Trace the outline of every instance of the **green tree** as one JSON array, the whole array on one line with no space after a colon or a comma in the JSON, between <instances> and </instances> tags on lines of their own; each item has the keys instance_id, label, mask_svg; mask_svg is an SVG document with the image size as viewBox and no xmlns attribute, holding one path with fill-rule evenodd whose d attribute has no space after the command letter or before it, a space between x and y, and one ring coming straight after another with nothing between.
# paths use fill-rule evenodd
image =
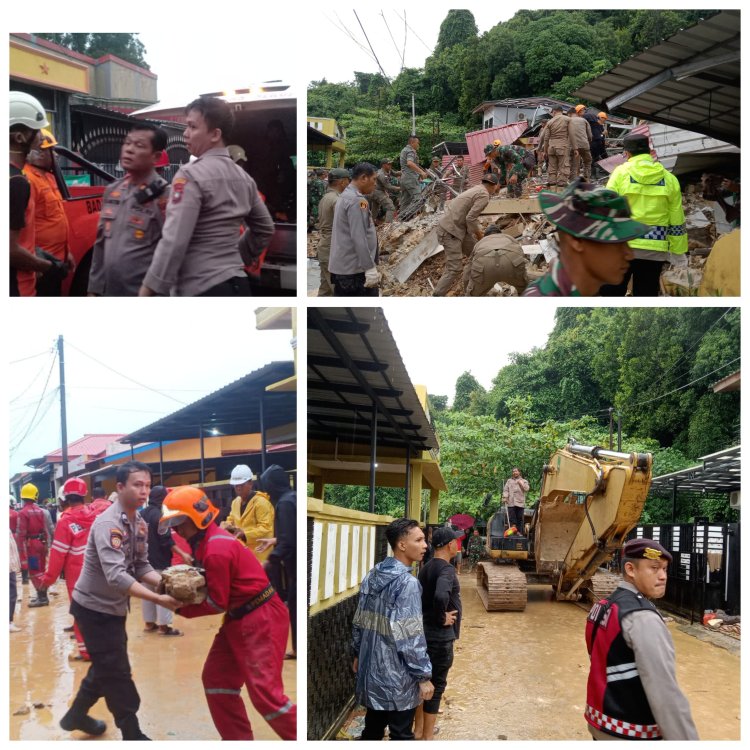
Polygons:
<instances>
[{"instance_id":1,"label":"green tree","mask_svg":"<svg viewBox=\"0 0 750 750\"><path fill-rule=\"evenodd\" d=\"M136 33L64 33L62 34L36 34L38 37L49 40L74 51L96 58L110 54L137 65L146 69L150 69L145 59L146 49Z\"/></svg>"},{"instance_id":2,"label":"green tree","mask_svg":"<svg viewBox=\"0 0 750 750\"><path fill-rule=\"evenodd\" d=\"M464 44L471 40L476 38L478 31L474 16L469 10L449 10L447 15L441 24L439 32L437 44L435 52L439 53L455 46Z\"/></svg>"},{"instance_id":3,"label":"green tree","mask_svg":"<svg viewBox=\"0 0 750 750\"><path fill-rule=\"evenodd\" d=\"M470 405L472 395L477 392L484 393L484 389L474 376L467 371L458 377L456 382L455 393L452 410L459 411L463 411L468 409Z\"/></svg>"}]
</instances>

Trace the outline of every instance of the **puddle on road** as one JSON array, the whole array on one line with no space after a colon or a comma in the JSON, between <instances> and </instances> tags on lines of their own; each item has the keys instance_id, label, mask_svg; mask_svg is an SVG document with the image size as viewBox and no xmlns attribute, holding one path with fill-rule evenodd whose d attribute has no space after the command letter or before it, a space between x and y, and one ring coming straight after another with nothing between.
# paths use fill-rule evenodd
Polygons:
<instances>
[{"instance_id":1,"label":"puddle on road","mask_svg":"<svg viewBox=\"0 0 750 750\"><path fill-rule=\"evenodd\" d=\"M28 610L27 602L34 589L29 585L21 586L19 579L19 595L24 597L17 606L15 622L23 631L10 634L10 740L49 740L94 739L80 732L66 733L58 725L88 668L88 663L68 661L68 655L76 652L75 643L63 629L73 622L68 612L69 602L64 582L58 582L49 607ZM143 622L139 600L133 598L128 619L128 649L135 682L141 698L139 717L143 731L154 740L220 740L209 714L201 681L201 671L213 637L220 625L220 617L206 617L189 620L175 616L174 626L186 633L183 637L168 637L142 632ZM249 702L244 688L243 695L256 740L274 740L278 738ZM91 716L106 721L108 728L101 740L121 740L121 735L104 703L101 699L91 711ZM283 676L286 694L296 702L296 661L286 661ZM12 715L22 707L30 709L25 715Z\"/></svg>"},{"instance_id":2,"label":"puddle on road","mask_svg":"<svg viewBox=\"0 0 750 750\"><path fill-rule=\"evenodd\" d=\"M544 740L591 740L583 717L589 664L584 638L586 611L576 604L554 601L549 586L530 586L526 612L486 612L476 592L474 574L462 574L461 579L464 618L439 722L439 740ZM683 633L672 622L669 627L675 643L678 681L689 699L701 739L740 739L740 657Z\"/></svg>"}]
</instances>

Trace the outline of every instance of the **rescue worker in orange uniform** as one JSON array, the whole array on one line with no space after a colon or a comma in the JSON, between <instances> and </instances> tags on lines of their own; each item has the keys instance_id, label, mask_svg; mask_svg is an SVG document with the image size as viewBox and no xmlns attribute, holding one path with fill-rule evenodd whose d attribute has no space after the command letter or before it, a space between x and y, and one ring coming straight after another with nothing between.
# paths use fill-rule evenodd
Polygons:
<instances>
[{"instance_id":1,"label":"rescue worker in orange uniform","mask_svg":"<svg viewBox=\"0 0 750 750\"><path fill-rule=\"evenodd\" d=\"M69 595L72 601L72 592L81 572L90 528L97 516L83 503L88 490L85 481L79 478L69 478L63 486L63 495L67 508L61 515L55 528L47 570L41 581L41 587L45 592L58 578L63 571ZM80 655L73 660L91 661L78 626L75 622L73 628Z\"/></svg>"},{"instance_id":2,"label":"rescue worker in orange uniform","mask_svg":"<svg viewBox=\"0 0 750 750\"><path fill-rule=\"evenodd\" d=\"M21 495L24 505L19 513L18 530L19 553L22 563L26 562L31 581L37 593L37 597L29 602L30 607L48 606L49 602L46 591L41 584L46 565L47 551L50 545L53 533L52 523L48 512L36 504L39 493L38 488L29 482L22 487Z\"/></svg>"},{"instance_id":3,"label":"rescue worker in orange uniform","mask_svg":"<svg viewBox=\"0 0 750 750\"><path fill-rule=\"evenodd\" d=\"M69 227L62 196L59 191L54 173L54 154L52 147L58 144L50 130L42 129L41 138L37 146L30 151L23 171L31 186L34 203L35 242L38 248L65 264L70 274L74 271L75 262L69 248ZM37 279L36 290L37 296L61 296L62 277L45 275Z\"/></svg>"},{"instance_id":4,"label":"rescue worker in orange uniform","mask_svg":"<svg viewBox=\"0 0 750 750\"><path fill-rule=\"evenodd\" d=\"M253 740L253 733L241 695L242 684L246 686L253 705L279 736L286 740L296 740L296 706L283 692L282 669L289 628L289 613L271 585L261 565L251 551L230 534L213 523L218 511L200 489L186 486L175 488L164 500L160 529L172 528L190 544L196 564L205 569L208 596L203 603L183 606L175 611L185 617L223 614L224 618L207 657L202 674L202 679L212 719L223 740Z\"/></svg>"}]
</instances>

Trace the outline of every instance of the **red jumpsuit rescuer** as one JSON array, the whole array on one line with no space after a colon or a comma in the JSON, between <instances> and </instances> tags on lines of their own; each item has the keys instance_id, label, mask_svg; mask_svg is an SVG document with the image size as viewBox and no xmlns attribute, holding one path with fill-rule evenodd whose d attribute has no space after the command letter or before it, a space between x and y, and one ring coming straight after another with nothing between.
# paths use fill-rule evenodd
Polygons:
<instances>
[{"instance_id":1,"label":"red jumpsuit rescuer","mask_svg":"<svg viewBox=\"0 0 750 750\"><path fill-rule=\"evenodd\" d=\"M63 486L63 495L69 508L59 517L55 530L46 573L43 577L40 585L44 592L56 581L63 571L70 599L82 569L85 551L91 526L96 516L83 503L88 490L85 481L79 478L72 478L67 480ZM90 659L77 624L74 621L74 632L79 651L79 659L89 661Z\"/></svg>"},{"instance_id":2,"label":"red jumpsuit rescuer","mask_svg":"<svg viewBox=\"0 0 750 750\"><path fill-rule=\"evenodd\" d=\"M30 601L29 606L44 606L49 604L46 591L40 584L45 571L48 541L52 535L51 520L48 513L36 504L39 493L36 486L29 483L22 486L21 495L24 504L19 514L17 536L19 550L22 566L27 565L31 581L37 593L36 599Z\"/></svg>"},{"instance_id":3,"label":"red jumpsuit rescuer","mask_svg":"<svg viewBox=\"0 0 750 750\"><path fill-rule=\"evenodd\" d=\"M252 704L280 737L286 740L296 740L296 707L283 692L282 669L289 628L288 610L275 592L253 552L227 532L213 523L218 513L201 489L186 486L173 489L164 500L160 528L172 528L190 544L196 564L204 568L208 593L204 603L180 607L176 612L185 617L224 614L223 623L215 638L204 665L202 679L212 719L223 740L253 740L253 733L241 695L242 684L246 685Z\"/></svg>"}]
</instances>

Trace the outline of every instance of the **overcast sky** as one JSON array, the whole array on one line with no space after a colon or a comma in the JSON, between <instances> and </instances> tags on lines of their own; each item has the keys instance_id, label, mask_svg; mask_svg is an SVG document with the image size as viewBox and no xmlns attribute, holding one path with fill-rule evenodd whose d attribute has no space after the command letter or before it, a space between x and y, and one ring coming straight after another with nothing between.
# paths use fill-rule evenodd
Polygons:
<instances>
[{"instance_id":1,"label":"overcast sky","mask_svg":"<svg viewBox=\"0 0 750 750\"><path fill-rule=\"evenodd\" d=\"M554 315L557 308L552 305L517 305L510 301L491 300L496 304L486 305L487 300L449 299L431 302L421 298L402 304L391 304L385 310L385 315L413 384L425 385L431 395L447 395L452 403L457 377L469 370L485 389L489 389L500 368L509 364L509 355L514 352L527 352L536 347L543 347L554 326Z\"/></svg>"},{"instance_id":2,"label":"overcast sky","mask_svg":"<svg viewBox=\"0 0 750 750\"><path fill-rule=\"evenodd\" d=\"M371 54L367 38L388 77L396 77L402 66L401 56L404 51L404 67L421 68L437 43L439 28L452 5L431 2L405 10L357 8L358 21L352 8L337 9L331 5L321 5L305 21L306 37L315 42L304 62L304 73L310 81L324 78L331 83L354 80L353 71L378 72L378 66ZM481 35L498 23L509 19L516 13L517 7L489 3L471 8Z\"/></svg>"},{"instance_id":3,"label":"overcast sky","mask_svg":"<svg viewBox=\"0 0 750 750\"><path fill-rule=\"evenodd\" d=\"M174 299L138 301L68 299L57 305L52 323L48 301L34 300L38 307L24 312L22 325L5 335L8 362L6 387L9 421L9 449L13 451L30 427L52 363L52 351L61 333L65 339L68 443L88 433L127 433L149 424L271 362L293 359L290 330L257 331L253 307L248 300L244 322L235 310L230 316L224 307ZM34 420L35 426L10 457L10 476L24 469L24 461L44 455L61 447L59 400L57 396L59 365L55 362L44 399ZM155 393L126 379L123 375L162 393ZM121 376L94 361L91 357L119 372Z\"/></svg>"}]
</instances>

